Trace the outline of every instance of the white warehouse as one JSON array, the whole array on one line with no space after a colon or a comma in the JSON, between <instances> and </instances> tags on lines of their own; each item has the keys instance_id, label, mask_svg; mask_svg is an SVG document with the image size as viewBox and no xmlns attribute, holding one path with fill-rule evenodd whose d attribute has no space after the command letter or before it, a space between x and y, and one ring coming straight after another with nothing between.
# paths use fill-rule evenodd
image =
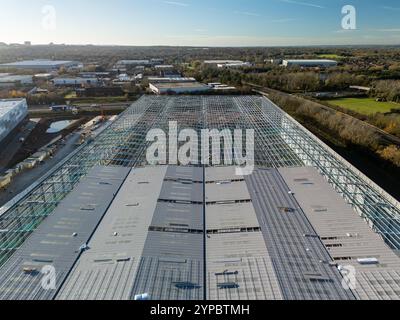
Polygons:
<instances>
[{"instance_id":1,"label":"white warehouse","mask_svg":"<svg viewBox=\"0 0 400 320\"><path fill-rule=\"evenodd\" d=\"M208 91L211 89L209 86L196 82L176 82L174 83L150 83L149 86L152 91L157 94L169 94L169 93L173 94L196 93Z\"/></svg>"},{"instance_id":2,"label":"white warehouse","mask_svg":"<svg viewBox=\"0 0 400 320\"><path fill-rule=\"evenodd\" d=\"M204 64L209 65L213 65L218 66L220 64L240 64L244 63L243 61L239 60L206 60L205 59Z\"/></svg>"},{"instance_id":3,"label":"white warehouse","mask_svg":"<svg viewBox=\"0 0 400 320\"><path fill-rule=\"evenodd\" d=\"M25 85L29 85L33 84L33 76L29 75L14 75L4 74L0 74L0 87L14 86L14 85L18 84Z\"/></svg>"},{"instance_id":4,"label":"white warehouse","mask_svg":"<svg viewBox=\"0 0 400 320\"><path fill-rule=\"evenodd\" d=\"M52 80L53 84L56 86L73 86L92 85L98 85L100 82L98 78L84 78L76 77L73 77L69 78L56 78Z\"/></svg>"},{"instance_id":5,"label":"white warehouse","mask_svg":"<svg viewBox=\"0 0 400 320\"><path fill-rule=\"evenodd\" d=\"M22 120L27 116L28 112L28 107L27 103L25 99L11 99L1 100L0 98L0 142L9 135L11 131L15 129Z\"/></svg>"},{"instance_id":6,"label":"white warehouse","mask_svg":"<svg viewBox=\"0 0 400 320\"><path fill-rule=\"evenodd\" d=\"M314 60L283 60L282 64L286 67L292 67L296 66L304 68L313 68L322 67L320 68L336 67L338 64L338 62L333 60L320 59L316 59Z\"/></svg>"},{"instance_id":7,"label":"white warehouse","mask_svg":"<svg viewBox=\"0 0 400 320\"><path fill-rule=\"evenodd\" d=\"M75 61L54 60L40 59L34 60L19 61L11 63L4 64L0 64L0 68L13 69L39 70L44 70L49 71L58 70L62 68L77 68L82 67L82 63Z\"/></svg>"},{"instance_id":8,"label":"white warehouse","mask_svg":"<svg viewBox=\"0 0 400 320\"><path fill-rule=\"evenodd\" d=\"M217 65L219 69L220 68L225 68L227 69L232 68L232 69L236 68L251 67L252 64L249 62L237 62L235 63L221 63Z\"/></svg>"},{"instance_id":9,"label":"white warehouse","mask_svg":"<svg viewBox=\"0 0 400 320\"><path fill-rule=\"evenodd\" d=\"M117 62L115 66L117 68L119 68L131 66L146 66L150 64L150 60L121 60Z\"/></svg>"}]
</instances>

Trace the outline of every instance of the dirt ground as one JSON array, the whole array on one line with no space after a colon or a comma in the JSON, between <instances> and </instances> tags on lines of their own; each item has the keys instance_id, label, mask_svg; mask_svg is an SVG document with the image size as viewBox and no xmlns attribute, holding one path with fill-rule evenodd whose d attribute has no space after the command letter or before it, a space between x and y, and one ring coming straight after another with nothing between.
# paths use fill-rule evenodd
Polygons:
<instances>
[{"instance_id":1,"label":"dirt ground","mask_svg":"<svg viewBox=\"0 0 400 320\"><path fill-rule=\"evenodd\" d=\"M74 131L79 127L86 122L90 120L90 118L84 117L75 122L75 123L66 129L58 133L52 134L46 133L52 123L60 119L41 119L32 132L22 145L11 161L8 163L8 167L10 168L23 161L27 158L33 154L39 149L49 143L55 138L60 135L64 137Z\"/></svg>"}]
</instances>

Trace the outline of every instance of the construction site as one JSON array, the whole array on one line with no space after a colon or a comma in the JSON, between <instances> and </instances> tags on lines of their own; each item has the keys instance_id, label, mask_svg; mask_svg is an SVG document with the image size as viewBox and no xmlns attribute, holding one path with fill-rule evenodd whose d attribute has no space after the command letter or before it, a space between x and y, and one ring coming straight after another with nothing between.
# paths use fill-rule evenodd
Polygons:
<instances>
[{"instance_id":1,"label":"construction site","mask_svg":"<svg viewBox=\"0 0 400 320\"><path fill-rule=\"evenodd\" d=\"M400 300L400 204L387 193L265 97L257 96L143 96L113 121L108 122L100 132L83 143L24 191L0 209L0 300ZM145 138L151 129L168 130L170 121L177 122L179 130L190 128L200 134L203 129L254 130L255 169L251 175L238 175L233 165L149 165L145 155L151 143ZM44 286L42 280L49 275L46 270L54 270L53 286Z\"/></svg>"}]
</instances>

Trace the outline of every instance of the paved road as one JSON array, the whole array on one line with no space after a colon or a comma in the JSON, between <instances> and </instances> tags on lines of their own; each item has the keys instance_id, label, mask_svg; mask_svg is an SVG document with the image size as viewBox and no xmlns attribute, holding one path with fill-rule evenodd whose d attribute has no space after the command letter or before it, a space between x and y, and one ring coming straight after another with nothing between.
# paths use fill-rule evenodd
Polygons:
<instances>
[{"instance_id":1,"label":"paved road","mask_svg":"<svg viewBox=\"0 0 400 320\"><path fill-rule=\"evenodd\" d=\"M95 107L92 107L96 104L74 104L82 110L99 110L103 109L110 110L121 110L121 108L126 108L130 106L133 102L134 101L130 102L124 102L105 104L98 104L97 103ZM32 113L42 113L49 112L50 110L50 105L30 105L29 108L29 112Z\"/></svg>"}]
</instances>

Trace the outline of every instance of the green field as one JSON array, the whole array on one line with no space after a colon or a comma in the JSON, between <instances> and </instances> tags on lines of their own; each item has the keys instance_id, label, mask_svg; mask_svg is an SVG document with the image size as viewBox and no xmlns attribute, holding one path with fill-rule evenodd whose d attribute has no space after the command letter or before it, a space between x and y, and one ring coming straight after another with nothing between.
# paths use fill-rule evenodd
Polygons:
<instances>
[{"instance_id":1,"label":"green field","mask_svg":"<svg viewBox=\"0 0 400 320\"><path fill-rule=\"evenodd\" d=\"M320 57L318 58L325 59L340 60L345 58L345 57L335 54L323 54L318 56Z\"/></svg>"},{"instance_id":2,"label":"green field","mask_svg":"<svg viewBox=\"0 0 400 320\"><path fill-rule=\"evenodd\" d=\"M342 99L327 100L330 104L338 106L342 108L347 109L363 114L369 115L374 114L379 112L384 113L390 112L392 108L393 109L400 109L400 104L395 103L391 102L378 102L373 98L340 98Z\"/></svg>"}]
</instances>

